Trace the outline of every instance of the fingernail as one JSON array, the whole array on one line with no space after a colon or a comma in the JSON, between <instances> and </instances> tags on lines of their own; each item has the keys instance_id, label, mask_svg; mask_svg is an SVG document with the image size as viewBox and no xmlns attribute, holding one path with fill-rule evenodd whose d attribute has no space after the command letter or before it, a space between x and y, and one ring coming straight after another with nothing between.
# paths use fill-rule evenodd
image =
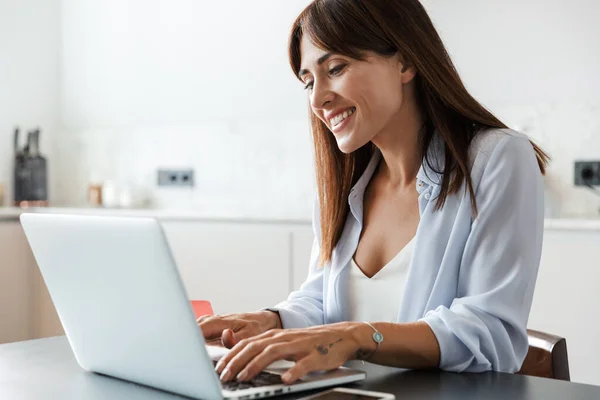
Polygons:
<instances>
[{"instance_id":1,"label":"fingernail","mask_svg":"<svg viewBox=\"0 0 600 400\"><path fill-rule=\"evenodd\" d=\"M221 361L218 361L215 367L215 371L220 374L222 369L223 369L224 365L225 364Z\"/></svg>"},{"instance_id":2,"label":"fingernail","mask_svg":"<svg viewBox=\"0 0 600 400\"><path fill-rule=\"evenodd\" d=\"M220 380L223 382L225 382L229 380L231 376L231 372L227 367L222 373L220 377Z\"/></svg>"},{"instance_id":3,"label":"fingernail","mask_svg":"<svg viewBox=\"0 0 600 400\"><path fill-rule=\"evenodd\" d=\"M242 381L246 379L248 375L248 372L245 370L243 370L243 371L239 373L236 379L239 381Z\"/></svg>"},{"instance_id":4,"label":"fingernail","mask_svg":"<svg viewBox=\"0 0 600 400\"><path fill-rule=\"evenodd\" d=\"M288 382L289 382L292 376L292 374L288 372L287 372L283 374L281 378L282 378L283 381Z\"/></svg>"}]
</instances>

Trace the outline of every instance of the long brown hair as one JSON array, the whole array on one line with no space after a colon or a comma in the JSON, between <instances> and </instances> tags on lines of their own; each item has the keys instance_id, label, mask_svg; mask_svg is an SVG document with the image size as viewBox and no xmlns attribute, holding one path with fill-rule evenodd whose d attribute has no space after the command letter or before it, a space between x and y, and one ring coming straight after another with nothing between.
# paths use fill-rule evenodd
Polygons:
<instances>
[{"instance_id":1,"label":"long brown hair","mask_svg":"<svg viewBox=\"0 0 600 400\"><path fill-rule=\"evenodd\" d=\"M365 60L365 51L371 51L383 56L401 55L405 65L413 66L417 72L415 79L417 99L425 117L425 127L420 136L420 149L424 162L442 175L441 191L436 204L436 211L442 208L448 196L458 192L465 182L470 195L473 214L478 212L469 170L468 151L470 143L479 131L488 128L507 128L504 124L470 95L461 80L431 20L419 0L314 0L297 18L292 28L289 43L289 56L291 67L297 76L301 62L300 44L303 35L308 35L315 45L330 52L344 55L359 60ZM311 112L311 121L316 163L317 186L319 199L321 236L319 265L330 261L333 250L341 236L349 208L347 201L350 190L364 171L373 151L373 144L368 144L348 155L340 151L333 136L325 124ZM430 160L427 152L435 131L444 141L444 166L436 166L435 160ZM549 156L533 142L540 170L544 175Z\"/></svg>"}]
</instances>

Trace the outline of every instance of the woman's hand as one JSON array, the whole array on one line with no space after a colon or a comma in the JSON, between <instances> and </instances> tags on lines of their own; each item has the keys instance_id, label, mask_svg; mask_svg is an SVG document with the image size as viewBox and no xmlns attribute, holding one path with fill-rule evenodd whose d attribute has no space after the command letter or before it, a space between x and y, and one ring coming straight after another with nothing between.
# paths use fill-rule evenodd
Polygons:
<instances>
[{"instance_id":1,"label":"woman's hand","mask_svg":"<svg viewBox=\"0 0 600 400\"><path fill-rule=\"evenodd\" d=\"M253 378L273 362L284 359L296 361L295 365L282 376L283 383L292 383L312 371L329 370L335 369L341 366L347 361L354 358L359 348L359 342L354 336L354 329L358 323L345 322L331 325L326 325L304 329L293 329L285 330L275 329L251 338L242 340L225 356L218 363L216 369L224 382L233 379L240 381L247 381Z\"/></svg>"},{"instance_id":2,"label":"woman's hand","mask_svg":"<svg viewBox=\"0 0 600 400\"><path fill-rule=\"evenodd\" d=\"M198 318L197 322L207 342L216 341L220 341L222 345L230 349L236 345L240 340L249 338L264 333L271 329L281 328L281 322L278 314L270 311L263 311L254 313L232 314L221 316L203 316Z\"/></svg>"}]
</instances>

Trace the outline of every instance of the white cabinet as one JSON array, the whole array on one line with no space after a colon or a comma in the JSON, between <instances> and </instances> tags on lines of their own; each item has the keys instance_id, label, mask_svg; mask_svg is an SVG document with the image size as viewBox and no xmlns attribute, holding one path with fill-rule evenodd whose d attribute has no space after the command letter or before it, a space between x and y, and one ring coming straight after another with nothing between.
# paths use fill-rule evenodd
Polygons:
<instances>
[{"instance_id":1,"label":"white cabinet","mask_svg":"<svg viewBox=\"0 0 600 400\"><path fill-rule=\"evenodd\" d=\"M21 227L19 221L8 221L0 223L0 343L4 343L34 338L35 323L33 310L35 299L34 293L31 289L35 278L34 271L35 263Z\"/></svg>"},{"instance_id":2,"label":"white cabinet","mask_svg":"<svg viewBox=\"0 0 600 400\"><path fill-rule=\"evenodd\" d=\"M207 300L211 302L216 313L220 314L251 311L274 305L287 298L290 291L305 280L312 241L312 230L309 224L257 223L231 222L186 221L165 219L161 222L188 295L190 299ZM0 222L1 248L4 258L0 272L0 342L23 340L64 334L62 326L19 223L15 222Z\"/></svg>"},{"instance_id":3,"label":"white cabinet","mask_svg":"<svg viewBox=\"0 0 600 400\"><path fill-rule=\"evenodd\" d=\"M290 258L292 237L289 227L284 225L268 224L161 221L190 299L207 300L211 302L216 313L248 312L275 305L286 298L290 290L292 278Z\"/></svg>"},{"instance_id":4,"label":"white cabinet","mask_svg":"<svg viewBox=\"0 0 600 400\"><path fill-rule=\"evenodd\" d=\"M40 273L37 265L34 260L34 271L33 290L35 301L33 310L34 318L34 338L43 338L64 335L64 331L46 285Z\"/></svg>"},{"instance_id":5,"label":"white cabinet","mask_svg":"<svg viewBox=\"0 0 600 400\"><path fill-rule=\"evenodd\" d=\"M292 230L292 257L291 255L293 272L292 279L292 290L297 290L306 279L307 278L311 252L314 239L314 233L311 225L307 224L308 225L294 227Z\"/></svg>"},{"instance_id":6,"label":"white cabinet","mask_svg":"<svg viewBox=\"0 0 600 400\"><path fill-rule=\"evenodd\" d=\"M600 230L558 230L546 229L541 262L528 327L565 337L567 341L567 347L572 381L600 385L600 371L597 367L597 363L600 358L600 348L598 344L600 333L599 305L600 301Z\"/></svg>"}]
</instances>

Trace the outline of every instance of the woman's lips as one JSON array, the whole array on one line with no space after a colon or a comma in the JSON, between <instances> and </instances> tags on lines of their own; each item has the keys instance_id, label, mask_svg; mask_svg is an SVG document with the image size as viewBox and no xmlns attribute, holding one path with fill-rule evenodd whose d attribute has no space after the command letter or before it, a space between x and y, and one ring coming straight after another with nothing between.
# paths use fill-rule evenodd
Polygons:
<instances>
[{"instance_id":1,"label":"woman's lips","mask_svg":"<svg viewBox=\"0 0 600 400\"><path fill-rule=\"evenodd\" d=\"M342 131L349 123L354 117L357 112L356 108L355 111L350 115L343 120L343 121L336 125L331 127L331 131L334 133L338 133Z\"/></svg>"}]
</instances>

